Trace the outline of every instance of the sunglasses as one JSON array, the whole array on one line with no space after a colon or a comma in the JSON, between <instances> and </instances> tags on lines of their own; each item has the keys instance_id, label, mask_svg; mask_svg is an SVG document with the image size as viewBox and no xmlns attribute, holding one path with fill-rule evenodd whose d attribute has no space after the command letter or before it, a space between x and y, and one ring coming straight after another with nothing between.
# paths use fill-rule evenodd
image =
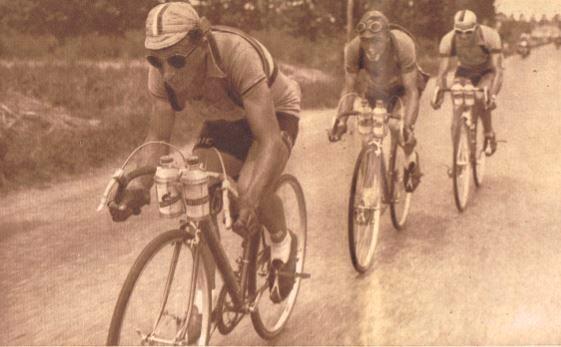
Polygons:
<instances>
[{"instance_id":1,"label":"sunglasses","mask_svg":"<svg viewBox=\"0 0 561 347\"><path fill-rule=\"evenodd\" d=\"M475 29L466 29L468 30L455 29L455 33L459 35L470 35L474 33L475 31Z\"/></svg>"},{"instance_id":2,"label":"sunglasses","mask_svg":"<svg viewBox=\"0 0 561 347\"><path fill-rule=\"evenodd\" d=\"M381 32L384 28L384 26L378 21L372 21L368 22L360 22L356 27L356 31L360 34L361 34L368 30L374 33Z\"/></svg>"},{"instance_id":3,"label":"sunglasses","mask_svg":"<svg viewBox=\"0 0 561 347\"><path fill-rule=\"evenodd\" d=\"M185 55L179 54L174 54L165 59L169 65L176 69L181 69L186 65L187 59L196 49L199 46L195 46L194 48ZM158 57L151 55L147 55L146 59L149 64L158 69L163 68L163 61Z\"/></svg>"}]
</instances>

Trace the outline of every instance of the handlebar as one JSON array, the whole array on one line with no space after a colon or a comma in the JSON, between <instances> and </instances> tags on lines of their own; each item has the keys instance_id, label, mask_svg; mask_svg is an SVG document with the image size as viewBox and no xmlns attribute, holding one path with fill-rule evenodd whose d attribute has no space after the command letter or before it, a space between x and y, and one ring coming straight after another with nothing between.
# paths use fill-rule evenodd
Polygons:
<instances>
[{"instance_id":1,"label":"handlebar","mask_svg":"<svg viewBox=\"0 0 561 347\"><path fill-rule=\"evenodd\" d=\"M365 113L372 113L370 112L351 111L346 111L348 112L344 112L338 116L337 115L337 119L346 118L353 116L358 116ZM387 114L387 118L392 119L402 119L398 116L396 116L389 112Z\"/></svg>"},{"instance_id":2,"label":"handlebar","mask_svg":"<svg viewBox=\"0 0 561 347\"><path fill-rule=\"evenodd\" d=\"M487 88L475 87L474 86L471 90L475 92L484 92L488 90ZM452 88L439 88L439 91L446 92L453 92ZM462 91L464 90L459 90Z\"/></svg>"},{"instance_id":3,"label":"handlebar","mask_svg":"<svg viewBox=\"0 0 561 347\"><path fill-rule=\"evenodd\" d=\"M122 189L126 188L131 181L139 177L144 176L153 176L156 171L156 167L150 166L146 166L135 169L128 173L127 173L121 168L116 170L104 191L100 203L97 208L98 212L102 210L108 203L109 196L115 185L118 185L118 189Z\"/></svg>"},{"instance_id":4,"label":"handlebar","mask_svg":"<svg viewBox=\"0 0 561 347\"><path fill-rule=\"evenodd\" d=\"M335 135L336 128L340 125L340 122L345 122L347 118L354 116L359 116L364 114L373 113L371 112L362 112L355 110L347 111L340 114L334 117L333 122L331 128L327 130L328 134L328 138L330 142L335 142L341 139L342 135ZM390 119L394 119L401 120L401 117L389 112L386 112L385 119L386 121Z\"/></svg>"},{"instance_id":5,"label":"handlebar","mask_svg":"<svg viewBox=\"0 0 561 347\"><path fill-rule=\"evenodd\" d=\"M460 86L462 87L457 89L453 88L444 88L436 87L433 95L431 100L431 104L436 105L440 105L439 101L443 93L448 92L452 94L455 92L463 93L467 92L474 93L483 93L484 100L484 104L487 105L490 97L489 93L489 89L486 87L482 88L480 87L476 87L470 84L467 84L471 87L467 88L464 86Z\"/></svg>"}]
</instances>

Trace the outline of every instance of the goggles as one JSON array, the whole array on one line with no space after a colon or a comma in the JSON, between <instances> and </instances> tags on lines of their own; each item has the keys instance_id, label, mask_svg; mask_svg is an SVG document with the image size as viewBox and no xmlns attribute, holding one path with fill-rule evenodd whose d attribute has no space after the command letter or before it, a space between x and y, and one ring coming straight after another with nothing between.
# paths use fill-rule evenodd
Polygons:
<instances>
[{"instance_id":1,"label":"goggles","mask_svg":"<svg viewBox=\"0 0 561 347\"><path fill-rule=\"evenodd\" d=\"M356 27L356 31L360 34L361 34L368 30L369 31L373 33L377 33L383 31L385 27L380 21L370 21L366 22L362 22L358 23Z\"/></svg>"},{"instance_id":2,"label":"goggles","mask_svg":"<svg viewBox=\"0 0 561 347\"><path fill-rule=\"evenodd\" d=\"M196 46L190 50L186 55L178 54L174 54L165 59L169 65L176 69L181 69L186 65L187 59L199 46ZM151 55L147 55L146 59L149 64L158 69L163 68L163 61L158 57Z\"/></svg>"},{"instance_id":3,"label":"goggles","mask_svg":"<svg viewBox=\"0 0 561 347\"><path fill-rule=\"evenodd\" d=\"M474 33L475 32L475 28L466 29L464 30L456 28L455 31L456 34L461 35L470 35Z\"/></svg>"}]
</instances>

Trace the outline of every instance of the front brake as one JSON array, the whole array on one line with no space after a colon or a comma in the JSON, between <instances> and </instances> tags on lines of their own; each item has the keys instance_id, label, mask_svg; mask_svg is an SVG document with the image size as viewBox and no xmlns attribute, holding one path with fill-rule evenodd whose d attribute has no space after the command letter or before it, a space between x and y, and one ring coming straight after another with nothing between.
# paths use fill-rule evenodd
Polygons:
<instances>
[{"instance_id":1,"label":"front brake","mask_svg":"<svg viewBox=\"0 0 561 347\"><path fill-rule=\"evenodd\" d=\"M125 175L125 171L121 168L116 170L108 184L105 189L99 204L96 210L98 212L100 212L104 207L108 205L108 202L109 196L115 185L122 181Z\"/></svg>"}]
</instances>

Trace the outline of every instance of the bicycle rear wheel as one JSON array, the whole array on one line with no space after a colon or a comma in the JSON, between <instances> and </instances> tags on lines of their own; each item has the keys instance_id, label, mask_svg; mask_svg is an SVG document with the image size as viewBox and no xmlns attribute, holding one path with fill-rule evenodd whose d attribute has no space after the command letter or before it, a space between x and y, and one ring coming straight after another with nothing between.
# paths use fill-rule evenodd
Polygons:
<instances>
[{"instance_id":1,"label":"bicycle rear wheel","mask_svg":"<svg viewBox=\"0 0 561 347\"><path fill-rule=\"evenodd\" d=\"M196 261L194 249L188 245L193 236L181 230L171 230L161 234L151 241L142 251L132 267L125 281L118 298L111 322L107 339L107 345L170 345L185 344L206 345L209 339L211 307L209 277L201 257ZM185 337L176 339L181 327L186 320L189 299L192 288L195 288L193 308L196 312L190 315L189 328ZM195 287L191 283L195 269L195 262L199 263Z\"/></svg>"},{"instance_id":2,"label":"bicycle rear wheel","mask_svg":"<svg viewBox=\"0 0 561 347\"><path fill-rule=\"evenodd\" d=\"M483 182L485 174L486 162L486 156L485 152L484 143L485 139L483 126L479 126L478 117L475 122L475 128L472 134L475 145L473 149L473 156L474 156L472 160L473 176L476 187L480 187Z\"/></svg>"},{"instance_id":3,"label":"bicycle rear wheel","mask_svg":"<svg viewBox=\"0 0 561 347\"><path fill-rule=\"evenodd\" d=\"M404 178L405 174L406 156L403 148L399 146L397 142L392 139L392 145L389 172L389 181L390 187L389 187L391 199L390 206L391 217L392 223L397 230L402 229L406 223L409 211L412 195L412 193L405 190L405 185Z\"/></svg>"},{"instance_id":4,"label":"bicycle rear wheel","mask_svg":"<svg viewBox=\"0 0 561 347\"><path fill-rule=\"evenodd\" d=\"M360 153L355 164L351 185L350 196L348 208L348 235L349 247L352 263L355 269L360 273L366 272L372 265L380 227L381 205L382 192L381 187L380 164L381 166L380 158L376 156L372 148L364 148Z\"/></svg>"},{"instance_id":5,"label":"bicycle rear wheel","mask_svg":"<svg viewBox=\"0 0 561 347\"><path fill-rule=\"evenodd\" d=\"M468 139L467 128L464 124L460 124L457 128L454 135L453 154L453 161L452 172L454 196L457 209L461 212L465 210L469 196L470 184L470 156Z\"/></svg>"},{"instance_id":6,"label":"bicycle rear wheel","mask_svg":"<svg viewBox=\"0 0 561 347\"><path fill-rule=\"evenodd\" d=\"M270 254L269 247L264 241L263 234L259 233L254 241L258 243L256 255L249 270L249 287L250 295L260 295L256 303L255 309L251 314L251 320L256 331L263 339L272 339L281 332L292 313L301 284L302 278L297 276L291 291L285 299L279 303L275 303L270 299L267 280L269 276L270 266ZM296 274L303 274L307 239L307 215L304 194L299 182L293 175L283 174L278 181L274 191L282 202L287 227L297 239Z\"/></svg>"}]
</instances>

